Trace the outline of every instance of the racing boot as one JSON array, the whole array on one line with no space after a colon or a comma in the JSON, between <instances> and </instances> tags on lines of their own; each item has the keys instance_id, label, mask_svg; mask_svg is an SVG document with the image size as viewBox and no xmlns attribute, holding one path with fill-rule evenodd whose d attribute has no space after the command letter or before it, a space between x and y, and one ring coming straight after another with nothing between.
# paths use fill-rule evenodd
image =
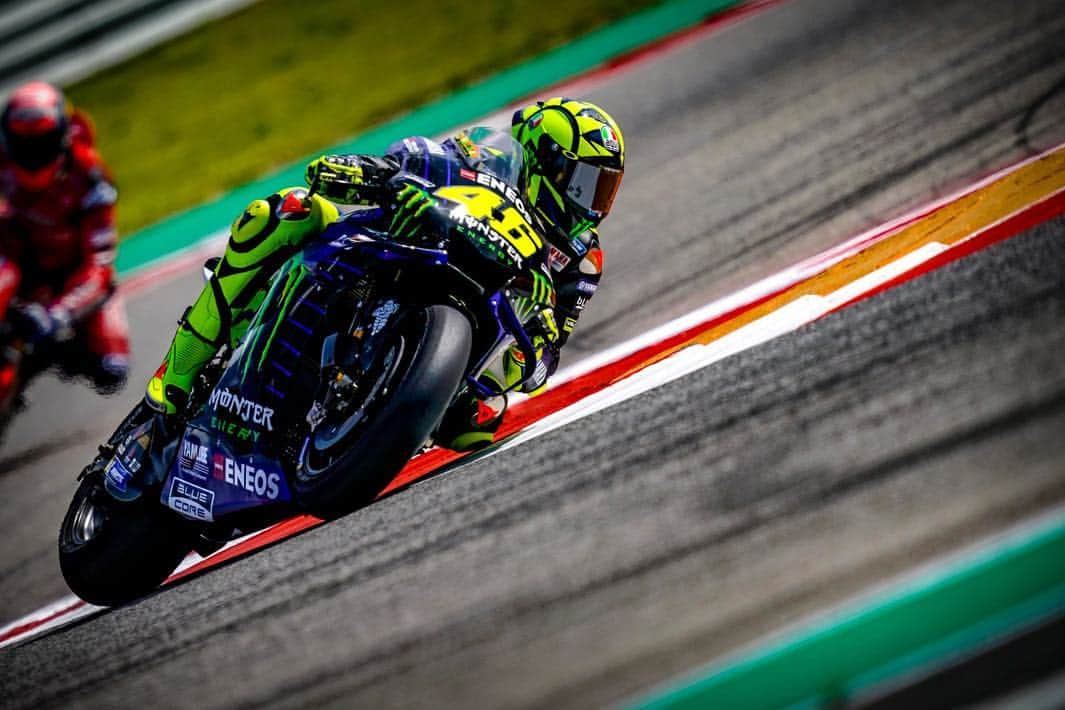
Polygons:
<instances>
[{"instance_id":1,"label":"racing boot","mask_svg":"<svg viewBox=\"0 0 1065 710\"><path fill-rule=\"evenodd\" d=\"M508 403L507 396L503 394L487 398L479 398L471 389L462 389L446 411L431 439L435 444L458 452L472 451L484 448L493 442L502 422ZM478 380L492 391L504 392L505 373L501 357L483 372Z\"/></svg>"},{"instance_id":2,"label":"racing boot","mask_svg":"<svg viewBox=\"0 0 1065 710\"><path fill-rule=\"evenodd\" d=\"M171 415L181 412L187 403L192 384L199 373L224 344L235 346L249 324L257 296L261 295L271 276L307 239L319 234L340 215L335 205L315 194L309 198L303 188L288 188L263 199L253 201L233 223L225 252L195 303L184 314L166 357L148 384L146 400L158 411Z\"/></svg>"},{"instance_id":3,"label":"racing boot","mask_svg":"<svg viewBox=\"0 0 1065 710\"><path fill-rule=\"evenodd\" d=\"M433 437L433 441L439 445L457 452L466 452L481 449L493 443L504 416L508 398L504 395L483 400L478 398L471 392L466 391L459 396L446 411L442 421Z\"/></svg>"},{"instance_id":4,"label":"racing boot","mask_svg":"<svg viewBox=\"0 0 1065 710\"><path fill-rule=\"evenodd\" d=\"M447 410L442 421L433 437L434 443L455 451L463 452L481 449L493 443L502 423L508 403L507 394L502 394L484 399L479 398L467 389L461 393ZM484 371L480 377L480 382L496 392L504 392L519 385L525 373L525 359L518 347L512 347ZM552 372L557 361L556 351L550 347L542 336L537 335L532 338L537 358L536 366L533 376L519 387L519 391L531 397L541 394L546 388L547 377Z\"/></svg>"}]
</instances>

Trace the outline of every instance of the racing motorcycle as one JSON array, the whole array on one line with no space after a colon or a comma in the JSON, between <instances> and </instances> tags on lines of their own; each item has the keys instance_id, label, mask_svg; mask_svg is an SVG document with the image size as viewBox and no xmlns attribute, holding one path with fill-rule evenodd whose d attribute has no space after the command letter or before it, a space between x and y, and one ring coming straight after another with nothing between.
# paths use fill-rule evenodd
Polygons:
<instances>
[{"instance_id":1,"label":"racing motorcycle","mask_svg":"<svg viewBox=\"0 0 1065 710\"><path fill-rule=\"evenodd\" d=\"M60 528L59 555L63 575L73 592L93 604L114 605L139 597L161 584L191 550L206 556L229 540L304 510L329 518L370 503L429 439L455 396L470 390L485 398L509 392L479 376L510 347L521 352L522 379L510 389L543 374L529 328L553 297L546 251L516 186L522 171L522 149L506 132L472 128L473 156L446 167L451 180L432 191L432 205L421 217L419 236L398 241L358 210L334 223L275 273L243 337L234 349L224 347L197 378L174 433L160 430L167 425L143 404L133 410L79 476L80 483Z\"/></svg>"}]
</instances>

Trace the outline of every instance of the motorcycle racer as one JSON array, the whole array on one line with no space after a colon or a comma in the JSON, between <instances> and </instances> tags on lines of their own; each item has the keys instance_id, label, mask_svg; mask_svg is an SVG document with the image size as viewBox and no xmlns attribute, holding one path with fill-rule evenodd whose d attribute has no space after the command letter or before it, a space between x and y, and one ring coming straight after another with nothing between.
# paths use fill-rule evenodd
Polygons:
<instances>
[{"instance_id":1,"label":"motorcycle racer","mask_svg":"<svg viewBox=\"0 0 1065 710\"><path fill-rule=\"evenodd\" d=\"M359 219L378 220L397 240L417 231L418 217L433 203L432 189L445 184L475 180L480 173L491 173L500 152L491 147L491 129L477 128L438 143L422 137L409 137L391 147L384 156L334 155L319 157L307 165L306 180L312 191L292 187L251 203L232 225L226 251L197 301L185 312L163 363L149 382L145 402L166 417L182 410L196 375L223 344L233 346L247 328L255 303L274 271L299 248L341 216L337 204L366 206ZM618 125L603 110L587 102L556 98L526 106L514 114L511 132L523 149L526 169L522 188L549 246L554 290L546 275L531 275L530 299L545 308L531 332L543 365L534 381L523 386L526 391L539 391L558 364L559 352L599 283L603 260L596 227L609 212L624 169L624 145ZM506 396L480 400L469 394L450 408L434 439L458 451L490 444L506 409ZM522 371L521 354L512 349L497 367L484 374L501 389L518 383ZM453 174L453 156L467 166Z\"/></svg>"},{"instance_id":2,"label":"motorcycle racer","mask_svg":"<svg viewBox=\"0 0 1065 710\"><path fill-rule=\"evenodd\" d=\"M114 215L117 193L107 168L94 147L94 134L89 118L81 111L69 110L61 91L44 82L31 82L16 88L0 113L0 322L11 322L34 345L55 345L60 366L69 374L86 374L100 393L114 392L124 384L129 366L129 341L123 308L113 295L116 242Z\"/></svg>"}]
</instances>

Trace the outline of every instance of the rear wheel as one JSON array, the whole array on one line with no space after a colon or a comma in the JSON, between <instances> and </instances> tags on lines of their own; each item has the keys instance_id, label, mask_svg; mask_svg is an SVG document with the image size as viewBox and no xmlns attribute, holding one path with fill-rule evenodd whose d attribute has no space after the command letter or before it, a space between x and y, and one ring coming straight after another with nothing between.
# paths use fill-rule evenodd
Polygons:
<instances>
[{"instance_id":1,"label":"rear wheel","mask_svg":"<svg viewBox=\"0 0 1065 710\"><path fill-rule=\"evenodd\" d=\"M373 375L361 384L365 398L361 405L337 420L324 422L318 426L304 450L294 484L295 496L302 506L318 514L332 516L344 513L372 501L427 439L439 422L462 382L472 345L472 327L465 315L450 306L435 305L405 320L397 327L389 346L385 348Z\"/></svg>"},{"instance_id":2,"label":"rear wheel","mask_svg":"<svg viewBox=\"0 0 1065 710\"><path fill-rule=\"evenodd\" d=\"M82 480L63 520L59 536L59 555L61 571L70 589L84 601L103 606L113 606L127 602L149 593L160 585L180 563L193 546L190 526L148 495L131 502L118 502L104 490L99 472L94 472Z\"/></svg>"}]
</instances>

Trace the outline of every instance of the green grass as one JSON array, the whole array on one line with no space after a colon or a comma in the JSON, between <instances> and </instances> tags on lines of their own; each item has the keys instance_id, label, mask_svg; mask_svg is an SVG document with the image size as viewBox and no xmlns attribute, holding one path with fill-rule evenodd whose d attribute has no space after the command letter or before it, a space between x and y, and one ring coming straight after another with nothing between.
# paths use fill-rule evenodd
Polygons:
<instances>
[{"instance_id":1,"label":"green grass","mask_svg":"<svg viewBox=\"0 0 1065 710\"><path fill-rule=\"evenodd\" d=\"M120 189L119 228L125 234L261 176L278 167L350 137L386 119L654 3L650 0L589 0L580 3L546 0L536 3L483 3L413 0L404 3L340 0L265 0L66 89L72 103L88 110L96 122L100 151L113 170Z\"/></svg>"}]
</instances>

